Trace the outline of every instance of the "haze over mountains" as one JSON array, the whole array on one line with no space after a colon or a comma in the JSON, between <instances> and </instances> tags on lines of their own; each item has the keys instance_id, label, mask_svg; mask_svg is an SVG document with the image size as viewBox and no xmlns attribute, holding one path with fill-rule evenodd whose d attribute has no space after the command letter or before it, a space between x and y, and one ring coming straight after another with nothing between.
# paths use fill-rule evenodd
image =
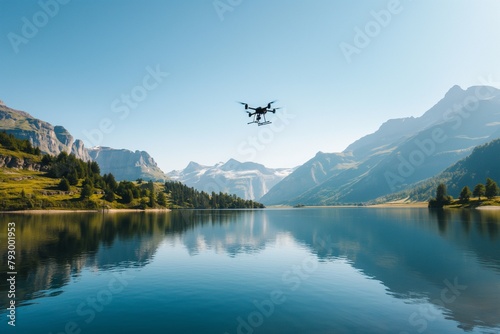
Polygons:
<instances>
[{"instance_id":1,"label":"haze over mountains","mask_svg":"<svg viewBox=\"0 0 500 334\"><path fill-rule=\"evenodd\" d=\"M86 149L80 140L75 140L63 126L55 126L35 118L27 113L12 109L0 102L0 129L23 139L28 139L45 153L58 154L63 151L74 154L84 160L94 160L98 162L103 173L113 173L118 180L134 180L138 178L163 181L168 178L179 181L200 191L230 193L246 199L257 200L267 205L294 204L323 205L370 202L388 195L411 189L424 180L435 176L470 154L474 148L500 137L500 90L486 86L475 86L464 90L454 85L443 98L421 116L392 119L382 124L378 130L357 140L340 153L330 153L318 152L313 158L296 168L284 168L272 169L253 162L240 162L233 159L210 166L204 166L192 161L185 169L166 174L159 168L153 158L145 151L120 150L104 147Z\"/></svg>"},{"instance_id":2,"label":"haze over mountains","mask_svg":"<svg viewBox=\"0 0 500 334\"><path fill-rule=\"evenodd\" d=\"M390 194L376 200L379 202L384 202L405 199L411 201L424 201L435 196L436 189L438 184L443 183L447 184L447 193L457 199L463 187L468 186L471 192L478 183L485 184L486 179L489 178L496 181L500 180L500 139L496 139L488 143L475 148L470 155L465 158L460 160L442 172L435 176L418 183L410 189L395 193Z\"/></svg>"},{"instance_id":3,"label":"haze over mountains","mask_svg":"<svg viewBox=\"0 0 500 334\"><path fill-rule=\"evenodd\" d=\"M453 86L444 98L420 117L393 119L386 122L374 133L357 140L341 153L319 153L270 190L261 200L265 204L295 204L328 205L340 203L352 203L369 201L384 195L412 187L415 183L436 175L454 163L470 154L473 148L500 137L500 91L494 87L477 86L464 90L457 86Z\"/></svg>"}]
</instances>

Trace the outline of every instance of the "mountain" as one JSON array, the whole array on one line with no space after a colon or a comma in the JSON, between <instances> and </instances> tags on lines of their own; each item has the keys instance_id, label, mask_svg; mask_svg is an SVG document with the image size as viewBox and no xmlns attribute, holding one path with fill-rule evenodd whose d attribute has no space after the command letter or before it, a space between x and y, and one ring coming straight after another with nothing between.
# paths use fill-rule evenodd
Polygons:
<instances>
[{"instance_id":1,"label":"mountain","mask_svg":"<svg viewBox=\"0 0 500 334\"><path fill-rule=\"evenodd\" d=\"M186 168L180 171L173 171L167 174L169 178L183 183L200 191L211 192L223 192L237 195L239 197L249 200L258 200L274 186L285 177L291 173L293 169L282 168L278 169L267 168L263 165L251 162L241 162L231 159L224 163L219 163L214 166L204 166L191 161Z\"/></svg>"},{"instance_id":2,"label":"mountain","mask_svg":"<svg viewBox=\"0 0 500 334\"><path fill-rule=\"evenodd\" d=\"M54 126L47 122L35 118L28 113L10 108L0 101L0 130L13 135L17 138L29 140L34 147L38 147L44 153L53 155L57 155L62 152L73 154L78 158L87 161L95 160L100 166L102 173L112 173L117 180L135 180L139 178L146 180L163 181L167 179L165 174L157 165L153 158L146 151L137 151L133 152L125 149L114 149L107 147L100 147L87 149L81 140L75 139L63 126Z\"/></svg>"},{"instance_id":3,"label":"mountain","mask_svg":"<svg viewBox=\"0 0 500 334\"><path fill-rule=\"evenodd\" d=\"M408 201L425 201L434 196L438 183L446 183L448 193L457 199L463 187L468 186L472 191L477 184L485 184L486 179L490 178L499 183L500 181L500 155L500 139L496 139L488 143L476 147L469 156L457 162L436 176L423 181L417 184L411 189L393 194L377 199L376 202L384 202L404 199Z\"/></svg>"},{"instance_id":4,"label":"mountain","mask_svg":"<svg viewBox=\"0 0 500 334\"><path fill-rule=\"evenodd\" d=\"M420 117L413 117L389 120L383 124L377 131L358 140L349 146L341 153L319 153L283 180L259 200L267 205L280 204L306 204L325 205L343 203L365 202L395 192L407 189L415 183L436 175L454 163L470 154L474 147L500 137L500 91L492 87L476 86L464 90L454 85L439 102ZM325 157L329 157L329 162L325 164ZM317 178L318 172L321 177Z\"/></svg>"},{"instance_id":5,"label":"mountain","mask_svg":"<svg viewBox=\"0 0 500 334\"><path fill-rule=\"evenodd\" d=\"M135 152L125 149L115 149L107 147L95 147L87 150L92 160L98 163L103 174L112 173L117 181L124 180L136 180L140 178L147 180L160 181L164 182L167 178L165 174L157 165L155 161L147 152L135 150Z\"/></svg>"},{"instance_id":6,"label":"mountain","mask_svg":"<svg viewBox=\"0 0 500 334\"><path fill-rule=\"evenodd\" d=\"M29 140L34 147L39 147L42 152L53 155L57 155L62 152L73 153L76 157L86 161L91 160L81 140L75 140L71 134L62 126L54 126L48 123L35 118L26 112L13 109L8 107L2 102L0 105L0 131L4 131L13 135L17 138Z\"/></svg>"}]
</instances>

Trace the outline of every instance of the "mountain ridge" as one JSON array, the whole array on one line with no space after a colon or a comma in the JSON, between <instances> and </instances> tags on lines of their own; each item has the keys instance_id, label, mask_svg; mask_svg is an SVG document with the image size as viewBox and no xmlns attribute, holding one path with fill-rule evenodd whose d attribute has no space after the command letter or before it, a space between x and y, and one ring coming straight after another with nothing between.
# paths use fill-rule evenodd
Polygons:
<instances>
[{"instance_id":1,"label":"mountain ridge","mask_svg":"<svg viewBox=\"0 0 500 334\"><path fill-rule=\"evenodd\" d=\"M363 202L405 189L415 183L435 175L470 153L474 147L496 138L500 135L498 111L500 107L500 90L486 86L471 86L466 91L455 85L432 107L419 117L411 117L388 120L381 125L378 130L357 140L340 153L326 153L332 157L349 154L353 158L342 162L336 161L324 168L323 153L319 153L270 190L261 200L265 205L290 204L326 205ZM319 170L320 180L311 176L317 176Z\"/></svg>"},{"instance_id":2,"label":"mountain ridge","mask_svg":"<svg viewBox=\"0 0 500 334\"><path fill-rule=\"evenodd\" d=\"M29 140L32 145L39 148L42 153L48 154L56 156L62 152L73 154L78 158L84 161L92 161L97 159L100 166L102 166L103 173L111 173L121 180L127 180L131 181L141 178L146 180L165 181L167 178L165 174L157 165L153 158L146 151L138 151L134 152L124 149L118 149L106 148L104 153L95 153L101 148L86 148L82 140L76 139L62 126L58 125L54 125L34 117L30 114L24 111L14 109L7 106L3 103L0 103L0 130L13 135L17 138ZM94 158L90 157L93 153Z\"/></svg>"},{"instance_id":3,"label":"mountain ridge","mask_svg":"<svg viewBox=\"0 0 500 334\"><path fill-rule=\"evenodd\" d=\"M218 163L213 166L205 166L191 161L185 169L172 171L166 174L169 178L183 183L200 191L209 192L224 192L231 193L248 200L259 200L270 189L293 170L288 168L280 168L274 169L265 167L264 165L253 162L240 162L232 158L225 162Z\"/></svg>"}]
</instances>

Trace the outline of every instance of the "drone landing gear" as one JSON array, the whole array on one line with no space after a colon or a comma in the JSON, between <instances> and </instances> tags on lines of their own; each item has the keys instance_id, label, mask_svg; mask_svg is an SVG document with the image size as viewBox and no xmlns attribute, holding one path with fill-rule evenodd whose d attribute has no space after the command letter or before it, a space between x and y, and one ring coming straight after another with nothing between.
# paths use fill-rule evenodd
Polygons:
<instances>
[{"instance_id":1,"label":"drone landing gear","mask_svg":"<svg viewBox=\"0 0 500 334\"><path fill-rule=\"evenodd\" d=\"M257 126L268 125L266 124L270 124L273 122L267 121L262 122L258 121L251 121L253 122L249 122L246 124L251 124L255 123L259 125Z\"/></svg>"}]
</instances>

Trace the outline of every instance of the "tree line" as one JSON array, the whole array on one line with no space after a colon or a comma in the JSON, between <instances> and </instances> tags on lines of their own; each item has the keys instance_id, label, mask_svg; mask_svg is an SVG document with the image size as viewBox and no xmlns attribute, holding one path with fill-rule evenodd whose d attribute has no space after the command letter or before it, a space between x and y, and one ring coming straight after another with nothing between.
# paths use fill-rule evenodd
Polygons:
<instances>
[{"instance_id":1,"label":"tree line","mask_svg":"<svg viewBox=\"0 0 500 334\"><path fill-rule=\"evenodd\" d=\"M38 147L33 147L30 141L25 139L17 139L13 134L8 134L3 130L0 134L0 146L1 146L9 150L18 152L22 152L35 155L39 155L42 153Z\"/></svg>"},{"instance_id":2,"label":"tree line","mask_svg":"<svg viewBox=\"0 0 500 334\"><path fill-rule=\"evenodd\" d=\"M111 203L115 202L125 206L142 209L159 207L174 208L219 209L226 208L264 208L261 203L240 198L235 195L231 195L220 192L211 194L191 188L179 182L168 181L161 185L156 184L151 181L145 182L140 178L136 182L126 181L117 182L112 173L102 175L98 163L94 161L84 161L71 154L62 152L55 156L46 154L41 157L42 170L46 171L46 176L55 179L60 179L57 185L57 191L70 192L76 188L80 189L79 198L73 200L71 205L84 208L97 208L106 202ZM28 140L19 140L12 135L0 132L0 145L12 151L20 151L32 154L41 155L39 148L34 148ZM36 201L29 197L23 189L16 207L22 204L19 208L34 208ZM99 206L95 199L103 201ZM78 200L80 204L73 202Z\"/></svg>"},{"instance_id":3,"label":"tree line","mask_svg":"<svg viewBox=\"0 0 500 334\"><path fill-rule=\"evenodd\" d=\"M168 181L165 184L165 192L170 195L173 206L188 208L205 209L251 208L264 208L263 204L250 200L245 200L235 195L231 195L221 192L217 193L213 192L209 193L202 191L201 192L191 187L186 186L180 182Z\"/></svg>"},{"instance_id":4,"label":"tree line","mask_svg":"<svg viewBox=\"0 0 500 334\"><path fill-rule=\"evenodd\" d=\"M487 178L485 184L480 183L476 185L472 192L468 186L464 186L461 191L459 197L458 201L462 204L466 204L470 203L472 197L477 197L480 202L482 196L488 199L492 199L500 194L499 187L495 181L491 178ZM436 190L436 197L429 200L429 207L437 208L442 207L445 205L450 205L453 201L453 197L447 194L447 189L445 183L440 183Z\"/></svg>"}]
</instances>

